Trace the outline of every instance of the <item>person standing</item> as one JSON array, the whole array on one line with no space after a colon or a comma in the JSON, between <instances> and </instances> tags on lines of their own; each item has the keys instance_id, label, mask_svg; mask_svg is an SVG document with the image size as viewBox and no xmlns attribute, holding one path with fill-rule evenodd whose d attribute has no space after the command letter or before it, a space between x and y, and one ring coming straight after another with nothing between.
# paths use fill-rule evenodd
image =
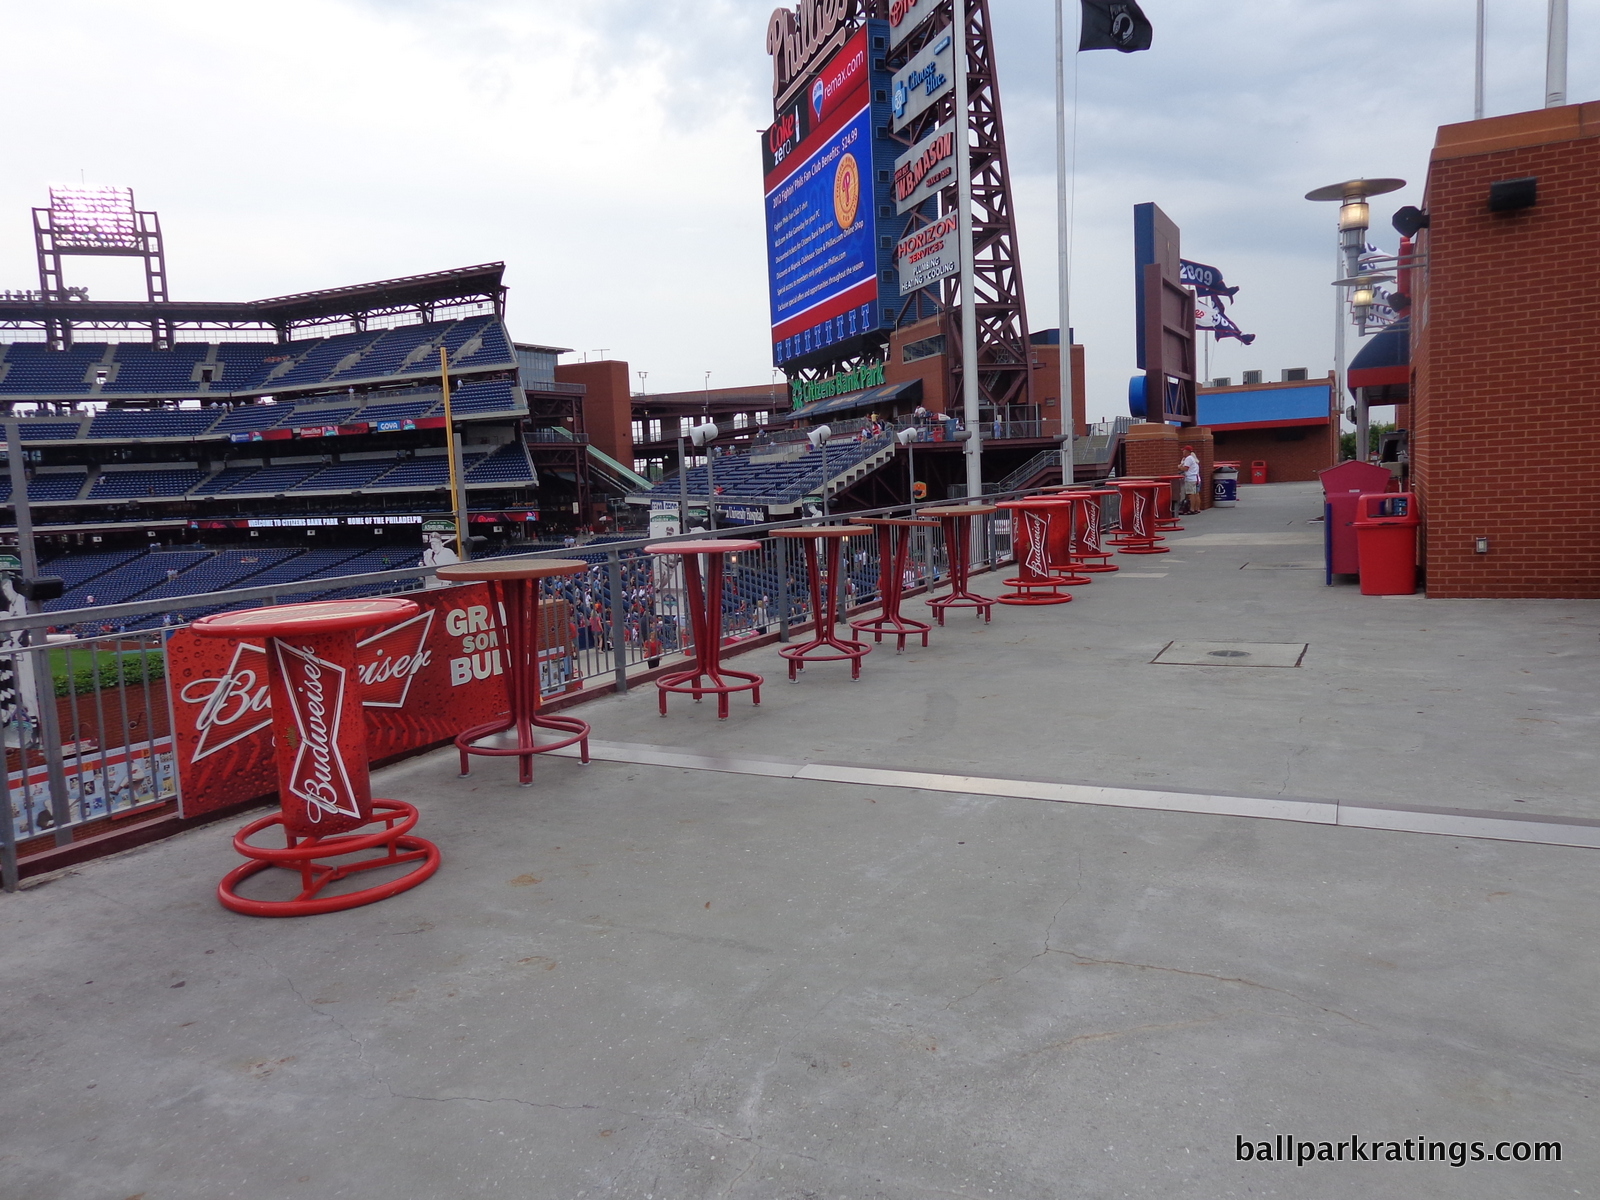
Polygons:
<instances>
[{"instance_id":1,"label":"person standing","mask_svg":"<svg viewBox=\"0 0 1600 1200\"><path fill-rule=\"evenodd\" d=\"M1192 445L1183 445L1184 455L1180 462L1180 467L1183 473L1182 488L1182 498L1179 515L1191 515L1196 511L1195 506L1200 484L1200 464Z\"/></svg>"}]
</instances>

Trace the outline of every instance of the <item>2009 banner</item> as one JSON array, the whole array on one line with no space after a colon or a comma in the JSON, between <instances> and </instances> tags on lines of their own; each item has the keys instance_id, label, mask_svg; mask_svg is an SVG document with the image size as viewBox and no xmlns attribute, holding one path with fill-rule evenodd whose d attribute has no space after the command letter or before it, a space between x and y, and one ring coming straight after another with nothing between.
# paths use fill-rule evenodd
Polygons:
<instances>
[{"instance_id":1,"label":"2009 banner","mask_svg":"<svg viewBox=\"0 0 1600 1200\"><path fill-rule=\"evenodd\" d=\"M357 684L361 694L369 759L377 760L439 742L508 712L500 636L485 584L409 593L422 609L421 613L364 637L357 643ZM278 783L270 731L271 704L266 651L261 643L220 641L180 630L166 646L183 817L192 817L274 793Z\"/></svg>"}]
</instances>

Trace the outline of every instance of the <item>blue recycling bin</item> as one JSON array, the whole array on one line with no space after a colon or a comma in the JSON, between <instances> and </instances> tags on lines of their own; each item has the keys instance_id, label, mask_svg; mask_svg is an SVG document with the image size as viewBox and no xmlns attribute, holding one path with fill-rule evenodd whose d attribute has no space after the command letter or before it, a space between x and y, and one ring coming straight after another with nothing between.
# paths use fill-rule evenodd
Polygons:
<instances>
[{"instance_id":1,"label":"blue recycling bin","mask_svg":"<svg viewBox=\"0 0 1600 1200\"><path fill-rule=\"evenodd\" d=\"M1231 507L1237 505L1239 467L1238 463L1216 463L1213 468L1212 487L1212 502L1214 507Z\"/></svg>"}]
</instances>

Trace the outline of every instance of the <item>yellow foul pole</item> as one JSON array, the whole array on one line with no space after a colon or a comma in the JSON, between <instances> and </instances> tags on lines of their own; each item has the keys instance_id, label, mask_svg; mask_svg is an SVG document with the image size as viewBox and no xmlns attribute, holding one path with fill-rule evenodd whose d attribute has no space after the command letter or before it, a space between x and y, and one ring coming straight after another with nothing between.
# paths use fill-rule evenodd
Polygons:
<instances>
[{"instance_id":1,"label":"yellow foul pole","mask_svg":"<svg viewBox=\"0 0 1600 1200\"><path fill-rule=\"evenodd\" d=\"M450 501L457 537L457 553L463 563L469 559L469 548L463 525L464 515L461 509L458 473L457 451L452 410L447 348L441 344L440 357L450 495Z\"/></svg>"}]
</instances>

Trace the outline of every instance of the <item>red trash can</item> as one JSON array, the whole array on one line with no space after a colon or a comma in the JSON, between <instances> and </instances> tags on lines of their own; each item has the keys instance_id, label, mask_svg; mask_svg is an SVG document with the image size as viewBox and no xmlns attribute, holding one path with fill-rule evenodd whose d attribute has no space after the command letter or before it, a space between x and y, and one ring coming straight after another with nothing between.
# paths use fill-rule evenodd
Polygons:
<instances>
[{"instance_id":1,"label":"red trash can","mask_svg":"<svg viewBox=\"0 0 1600 1200\"><path fill-rule=\"evenodd\" d=\"M1414 494L1410 493L1362 494L1358 499L1357 518L1351 523L1357 535L1361 594L1366 595L1407 595L1416 593L1416 531L1420 523Z\"/></svg>"},{"instance_id":2,"label":"red trash can","mask_svg":"<svg viewBox=\"0 0 1600 1200\"><path fill-rule=\"evenodd\" d=\"M1263 460L1255 460L1251 462L1250 479L1251 484L1266 484L1268 464Z\"/></svg>"}]
</instances>

